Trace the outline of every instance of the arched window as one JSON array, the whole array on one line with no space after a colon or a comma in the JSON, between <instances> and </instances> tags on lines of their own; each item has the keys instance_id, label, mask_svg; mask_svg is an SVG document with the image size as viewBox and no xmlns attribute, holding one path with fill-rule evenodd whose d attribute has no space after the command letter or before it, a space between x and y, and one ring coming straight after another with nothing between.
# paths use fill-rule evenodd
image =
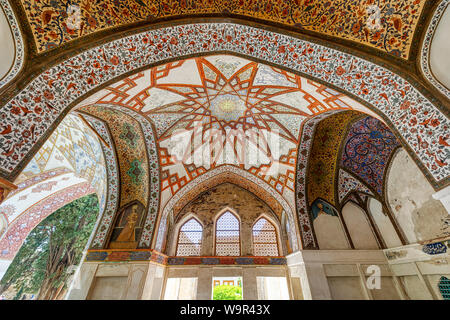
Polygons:
<instances>
[{"instance_id":1,"label":"arched window","mask_svg":"<svg viewBox=\"0 0 450 320\"><path fill-rule=\"evenodd\" d=\"M255 256L279 256L278 245L276 231L275 226L265 218L260 218L254 225L252 230L253 238L253 250Z\"/></svg>"},{"instance_id":2,"label":"arched window","mask_svg":"<svg viewBox=\"0 0 450 320\"><path fill-rule=\"evenodd\" d=\"M196 219L192 218L184 223L180 229L178 239L177 249L176 256L199 256L201 251L202 235L203 227Z\"/></svg>"},{"instance_id":3,"label":"arched window","mask_svg":"<svg viewBox=\"0 0 450 320\"><path fill-rule=\"evenodd\" d=\"M230 211L226 211L217 219L216 226L216 236L215 251L217 256L240 256L240 223L237 217L233 215Z\"/></svg>"}]
</instances>

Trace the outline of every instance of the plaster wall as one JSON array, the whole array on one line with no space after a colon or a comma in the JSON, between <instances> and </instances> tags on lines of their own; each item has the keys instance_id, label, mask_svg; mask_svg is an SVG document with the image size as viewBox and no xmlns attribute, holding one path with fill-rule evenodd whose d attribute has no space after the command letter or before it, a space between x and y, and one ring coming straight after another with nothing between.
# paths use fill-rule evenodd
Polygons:
<instances>
[{"instance_id":1,"label":"plaster wall","mask_svg":"<svg viewBox=\"0 0 450 320\"><path fill-rule=\"evenodd\" d=\"M315 218L313 224L315 233L318 243L320 249L327 250L331 250L350 249L350 245L347 239L346 235L339 217L326 214L322 214Z\"/></svg>"},{"instance_id":2,"label":"plaster wall","mask_svg":"<svg viewBox=\"0 0 450 320\"><path fill-rule=\"evenodd\" d=\"M386 258L381 250L304 250L292 254L287 257L289 271L292 278L300 278L303 297L308 300L322 300L341 299L362 300L401 299L401 289L389 268L388 263ZM367 280L373 273L370 271L369 266L376 266L379 268L381 285L379 289L368 287Z\"/></svg>"},{"instance_id":3,"label":"plaster wall","mask_svg":"<svg viewBox=\"0 0 450 320\"><path fill-rule=\"evenodd\" d=\"M450 75L448 71L450 68L450 61L448 58L450 54L450 7L447 8L442 16L434 34L433 39L430 50L430 63L431 69L436 78L445 86L450 89Z\"/></svg>"},{"instance_id":4,"label":"plaster wall","mask_svg":"<svg viewBox=\"0 0 450 320\"><path fill-rule=\"evenodd\" d=\"M383 211L381 202L373 198L369 199L368 207L369 211L372 216L375 223L387 248L402 246L402 243L391 221L387 215Z\"/></svg>"},{"instance_id":5,"label":"plaster wall","mask_svg":"<svg viewBox=\"0 0 450 320\"><path fill-rule=\"evenodd\" d=\"M10 27L3 10L0 5L0 42L2 45L0 52L0 79L4 77L7 74L13 63L15 58L15 44L12 35Z\"/></svg>"},{"instance_id":6,"label":"plaster wall","mask_svg":"<svg viewBox=\"0 0 450 320\"><path fill-rule=\"evenodd\" d=\"M79 276L75 278L75 282L71 290L66 297L67 300L104 300L113 300L118 299L125 300L148 299L160 299L161 295L165 268L166 267L149 262L132 262L108 263L84 262L81 266Z\"/></svg>"},{"instance_id":7,"label":"plaster wall","mask_svg":"<svg viewBox=\"0 0 450 320\"><path fill-rule=\"evenodd\" d=\"M439 281L442 276L450 277L450 256L448 251L434 254L425 253L423 250L424 245L418 244L414 244L405 246L383 250L388 260L392 273L396 276L403 287L405 299L438 300L444 299L439 291L438 285Z\"/></svg>"},{"instance_id":8,"label":"plaster wall","mask_svg":"<svg viewBox=\"0 0 450 320\"><path fill-rule=\"evenodd\" d=\"M368 219L363 209L358 206L352 202L348 202L342 209L342 215L346 225L349 231L350 236L354 245L355 249L379 249L378 243L376 238L369 223Z\"/></svg>"},{"instance_id":9,"label":"plaster wall","mask_svg":"<svg viewBox=\"0 0 450 320\"><path fill-rule=\"evenodd\" d=\"M450 217L446 210L440 201L433 198L435 191L414 162L404 149L400 149L395 155L391 163L387 178L387 200L390 207L409 243L413 243L450 236Z\"/></svg>"}]
</instances>

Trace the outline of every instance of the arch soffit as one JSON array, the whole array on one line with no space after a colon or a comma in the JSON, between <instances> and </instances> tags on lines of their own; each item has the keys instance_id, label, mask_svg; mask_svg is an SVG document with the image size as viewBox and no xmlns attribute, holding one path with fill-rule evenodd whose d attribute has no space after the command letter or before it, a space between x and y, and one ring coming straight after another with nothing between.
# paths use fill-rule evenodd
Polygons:
<instances>
[{"instance_id":1,"label":"arch soffit","mask_svg":"<svg viewBox=\"0 0 450 320\"><path fill-rule=\"evenodd\" d=\"M2 76L0 76L0 89L1 89L13 80L21 71L25 61L25 45L20 27L15 14L8 0L0 0L0 14L4 14L6 21L9 26L10 31L14 47L14 57L11 65L8 71Z\"/></svg>"},{"instance_id":2,"label":"arch soffit","mask_svg":"<svg viewBox=\"0 0 450 320\"><path fill-rule=\"evenodd\" d=\"M295 234L298 234L296 220L292 210L287 201L273 188L263 180L244 170L235 166L226 164L215 168L205 173L188 183L173 196L161 210L159 217L157 237L155 239L157 247L160 248L166 229L167 218L174 212L175 205L179 210L203 192L213 187L208 182L218 185L224 182L229 182L234 183L235 181L226 180L231 176L236 178L237 186L242 186L242 180L248 181L246 186L254 186L256 191L262 192L262 195L256 195L268 205L275 213L279 212L278 216L281 221L281 213L286 211L292 230L291 235L295 244L295 250L298 250L297 242ZM191 195L189 194L191 190L194 191ZM219 179L214 179L217 175Z\"/></svg>"},{"instance_id":3,"label":"arch soffit","mask_svg":"<svg viewBox=\"0 0 450 320\"><path fill-rule=\"evenodd\" d=\"M48 78L59 74L60 79L54 79L52 85L63 90L52 97L53 112L45 105L43 110L53 123L51 126L46 124L36 127L31 138L21 145L17 143L17 136L12 137L11 143L4 144L3 154L0 158L5 176L13 176L17 174L27 154L35 143L42 140L68 110L83 96L102 85L116 78L117 74L124 74L156 64L176 56L197 55L213 52L229 52L255 59L303 74L317 81L326 83L331 87L337 87L353 96L361 95L364 103L370 105L390 124L394 123L395 131L400 132L409 131L408 123L414 116L410 113L411 104L421 104L422 109L434 118L429 120L421 113L417 115L420 125L426 126L433 119L433 130L431 137L424 135L424 140L430 140L428 149L419 151L418 157L427 169L434 180L441 184L448 180L449 171L448 164L441 166L435 166L436 158L432 155L446 147L436 143L440 138L447 139L443 127L448 127L449 119L406 80L386 69L363 59L329 48L303 40L276 33L277 42L270 45L278 48L277 52L272 53L265 47L274 36L274 32L231 23L209 24L205 23L196 25L185 25L147 31L107 43L94 49L90 49L51 68L39 76L23 89L21 93L4 106L2 112L7 113L6 121L14 124L18 117L10 112L17 105L19 96L26 99L25 105L33 102L32 98L38 93L42 93L49 89ZM69 91L68 86L72 84L66 77L66 70L73 68L75 62L82 65L89 55L95 55L97 51L112 58L100 62L109 70L102 73L102 78L91 67L83 67L71 73L81 74ZM163 33L167 35L176 34L191 40L190 46L182 46L179 42L172 44L166 41L156 53L135 59L132 52L151 52L152 48L143 43L143 39L150 36L160 39ZM113 59L117 50L128 51L121 60L128 63L117 63L117 59ZM246 36L247 46L239 46L239 41L233 41L233 35ZM404 140L410 145L414 145L413 135L403 135ZM131 50L128 44L131 40L140 46L139 50ZM215 35L216 39L195 38L200 34ZM14 131L16 135L21 135L25 129L21 127ZM399 112L394 110L399 103L401 107ZM4 157L5 152L12 157ZM362 73L366 76L358 77Z\"/></svg>"}]
</instances>

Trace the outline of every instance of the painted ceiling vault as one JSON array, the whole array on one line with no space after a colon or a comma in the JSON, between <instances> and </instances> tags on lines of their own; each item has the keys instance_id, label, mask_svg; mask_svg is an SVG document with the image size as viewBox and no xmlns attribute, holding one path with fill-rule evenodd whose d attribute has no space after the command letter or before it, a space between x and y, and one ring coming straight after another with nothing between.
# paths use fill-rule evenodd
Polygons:
<instances>
[{"instance_id":1,"label":"painted ceiling vault","mask_svg":"<svg viewBox=\"0 0 450 320\"><path fill-rule=\"evenodd\" d=\"M130 108L145 116L153 122L157 131L162 180L163 199L169 198L190 181L211 169L224 164L236 165L263 179L281 194L294 191L294 178L297 147L301 125L304 120L329 110L343 109L348 110L355 109L374 115L370 110L344 95L318 83L280 69L231 55L215 55L168 63L130 76L102 90L80 103L78 107L86 111L89 106L106 105Z\"/></svg>"},{"instance_id":2,"label":"painted ceiling vault","mask_svg":"<svg viewBox=\"0 0 450 320\"><path fill-rule=\"evenodd\" d=\"M74 40L96 32L137 22L150 21L160 18L171 18L210 14L226 14L239 17L255 18L292 27L298 31L306 30L339 38L354 41L404 59L408 58L413 36L426 0L385 0L381 1L367 0L353 0L349 1L335 0L326 1L320 0L293 0L289 1L259 0L225 0L216 1L206 0L196 1L184 0L180 1L170 0L126 0L86 1L82 0L60 1L47 0L37 1L22 1L21 2L33 34L37 51L42 52L65 44Z\"/></svg>"},{"instance_id":3,"label":"painted ceiling vault","mask_svg":"<svg viewBox=\"0 0 450 320\"><path fill-rule=\"evenodd\" d=\"M5 201L0 204L0 215L5 217L8 224L8 231L4 234L0 234L0 259L12 259L30 231L45 218L59 208L70 202L90 193L96 193L99 200L99 209L103 212L108 185L104 159L99 140L97 136L81 118L74 114L69 114L61 123L14 182L19 188L10 193Z\"/></svg>"},{"instance_id":4,"label":"painted ceiling vault","mask_svg":"<svg viewBox=\"0 0 450 320\"><path fill-rule=\"evenodd\" d=\"M379 113L410 148L415 148L415 152L427 177L436 184L445 185L448 174L448 118L439 108L439 103L422 95L416 87L400 76L368 60L315 43L267 30L233 23L198 23L149 30L105 43L97 47L88 49L49 68L36 77L0 109L0 117L3 121L0 133L0 171L4 177L14 178L42 142L52 131L52 124L56 125L62 112L71 110L81 96L89 96L91 90L98 90L105 87L107 82L113 82L137 70L143 70L150 65L158 65L176 57L195 56L220 52L249 56L260 61L296 72L349 93ZM414 147L419 143L427 146L419 149Z\"/></svg>"},{"instance_id":5,"label":"painted ceiling vault","mask_svg":"<svg viewBox=\"0 0 450 320\"><path fill-rule=\"evenodd\" d=\"M103 255L127 220L134 230L132 247L122 249L153 249L166 254L166 243L179 214L203 194L222 184L232 184L253 194L281 221L292 250L320 248L316 224L325 213L341 219L346 204L351 200L369 214L371 201L379 201L382 219L400 221L408 208L402 201L392 207L388 197L388 182L399 150L406 151L411 157L397 160L415 162L430 184L430 193L448 187L450 182L450 96L446 54L449 49L446 27L450 25L450 0L102 0L0 0L0 42L4 43L4 53L0 53L0 260L12 260L31 230L60 207L87 194L97 193L101 212L89 247L94 254ZM127 218L135 205L139 208L138 234Z\"/></svg>"}]
</instances>

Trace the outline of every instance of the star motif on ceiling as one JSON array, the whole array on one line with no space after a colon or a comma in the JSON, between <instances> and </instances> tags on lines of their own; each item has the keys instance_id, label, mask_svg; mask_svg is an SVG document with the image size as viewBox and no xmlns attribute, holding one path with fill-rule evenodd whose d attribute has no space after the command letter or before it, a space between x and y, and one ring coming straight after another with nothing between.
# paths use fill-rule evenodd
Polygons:
<instances>
[{"instance_id":1,"label":"star motif on ceiling","mask_svg":"<svg viewBox=\"0 0 450 320\"><path fill-rule=\"evenodd\" d=\"M281 85L276 82L269 84L263 83L265 68L263 70L256 62L251 62L239 67L216 65L204 58L196 58L195 62L202 84L157 83L159 78L168 73L154 68L152 75L152 80L155 88L161 89L179 95L182 99L153 109L145 113L151 117L159 114L178 115L163 136L167 137L176 129L183 128L193 128L195 122L201 122L204 130L216 129L224 133L228 130L260 130L275 131L283 138L296 143L298 138L289 125L285 123L290 116L294 119L303 119L311 115L299 109L279 101L275 98L291 93L299 93L303 96L299 77L280 70L272 68L271 72L279 78L283 78ZM167 65L167 69L173 67L173 65ZM255 77L259 71L259 78ZM300 126L300 121L296 124Z\"/></svg>"}]
</instances>

